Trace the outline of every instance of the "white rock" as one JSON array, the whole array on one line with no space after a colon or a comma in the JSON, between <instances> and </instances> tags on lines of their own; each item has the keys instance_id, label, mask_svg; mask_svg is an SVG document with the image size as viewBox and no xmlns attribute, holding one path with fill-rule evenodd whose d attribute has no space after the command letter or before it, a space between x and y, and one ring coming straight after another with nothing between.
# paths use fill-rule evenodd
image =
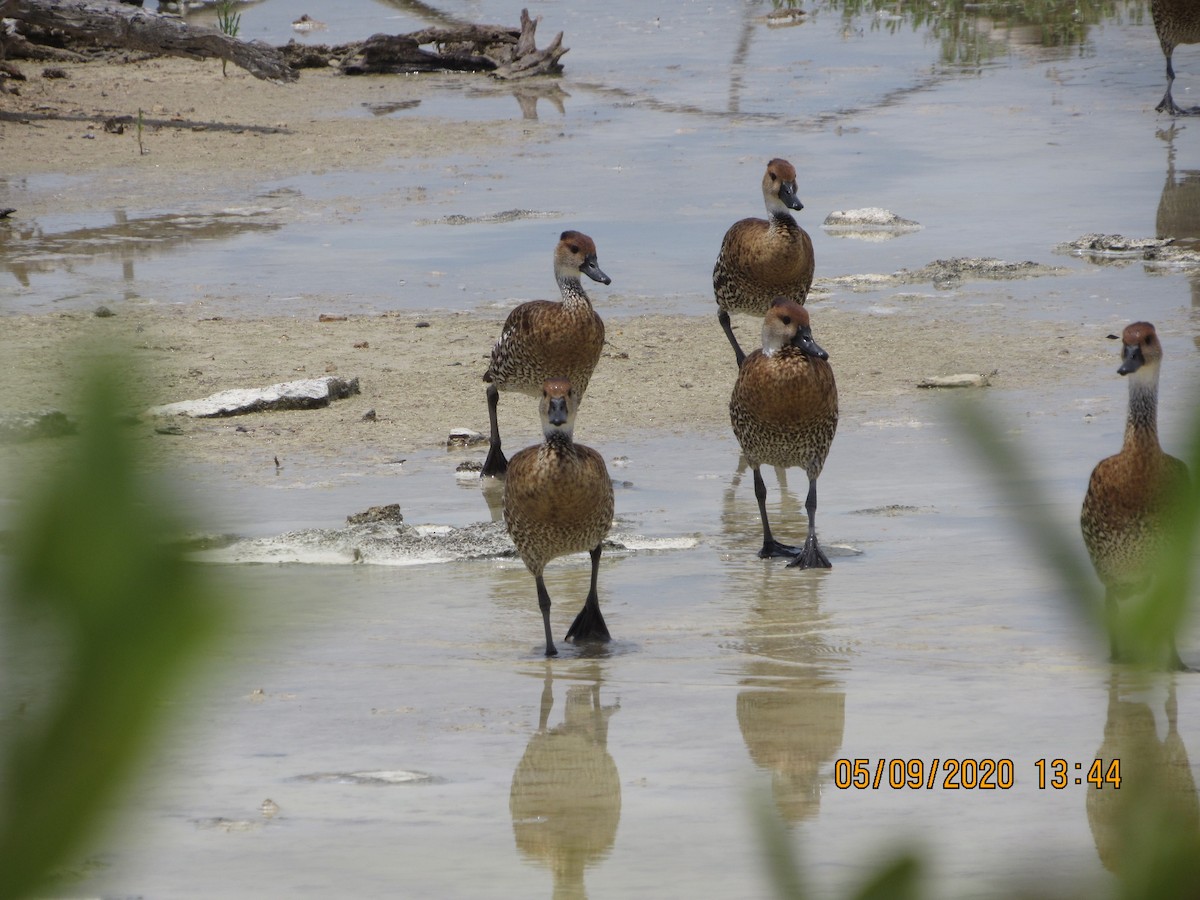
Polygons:
<instances>
[{"instance_id":1,"label":"white rock","mask_svg":"<svg viewBox=\"0 0 1200 900\"><path fill-rule=\"evenodd\" d=\"M198 418L227 417L269 410L312 409L328 406L333 400L342 399L359 393L359 378L347 379L337 376L326 376L321 378L300 380L258 388L225 390L198 400L184 401L153 407L146 412L149 416L186 416Z\"/></svg>"},{"instance_id":2,"label":"white rock","mask_svg":"<svg viewBox=\"0 0 1200 900\"><path fill-rule=\"evenodd\" d=\"M990 375L970 373L945 376L926 377L916 385L922 388L949 388L972 387L983 387L990 386Z\"/></svg>"}]
</instances>

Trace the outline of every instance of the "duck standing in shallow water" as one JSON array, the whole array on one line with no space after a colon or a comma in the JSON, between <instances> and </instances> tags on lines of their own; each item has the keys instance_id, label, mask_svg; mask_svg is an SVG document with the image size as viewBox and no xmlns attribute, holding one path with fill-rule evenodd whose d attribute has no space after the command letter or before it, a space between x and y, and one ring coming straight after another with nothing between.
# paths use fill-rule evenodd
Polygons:
<instances>
[{"instance_id":1,"label":"duck standing in shallow water","mask_svg":"<svg viewBox=\"0 0 1200 900\"><path fill-rule=\"evenodd\" d=\"M1084 541L1099 578L1104 585L1113 661L1119 660L1116 632L1117 605L1121 599L1142 593L1151 586L1155 561L1170 538L1168 530L1171 505L1189 492L1190 480L1186 464L1161 450L1157 432L1157 398L1162 349L1153 324L1141 321L1125 327L1122 338L1122 361L1117 374L1129 376L1129 404L1122 451L1099 462L1091 474L1080 517ZM1176 668L1183 668L1172 639L1169 662Z\"/></svg>"},{"instance_id":2,"label":"duck standing in shallow water","mask_svg":"<svg viewBox=\"0 0 1200 900\"><path fill-rule=\"evenodd\" d=\"M568 631L565 639L608 641L610 636L599 607L597 581L603 540L607 535L613 518L614 504L612 483L601 455L593 449L572 442L573 427L578 398L571 383L562 378L544 381L540 410L545 442L523 449L509 460L503 502L506 527L523 561L534 577L545 630L546 656L558 655L552 637L549 617L551 601L543 580L544 565L556 557L589 550L591 558L591 583L584 605Z\"/></svg>"},{"instance_id":3,"label":"duck standing in shallow water","mask_svg":"<svg viewBox=\"0 0 1200 900\"><path fill-rule=\"evenodd\" d=\"M808 311L793 300L777 298L766 313L762 329L762 349L754 351L742 362L729 404L733 430L754 473L755 492L763 527L763 544L759 557L787 556L793 558L789 566L830 568L831 564L818 545L815 524L817 504L816 485L835 433L838 420L838 399L834 376L826 353L813 339ZM782 467L803 466L810 485L805 505L808 518L808 533L803 549L781 544L773 538L766 511L766 490L759 467L763 464Z\"/></svg>"},{"instance_id":4,"label":"duck standing in shallow water","mask_svg":"<svg viewBox=\"0 0 1200 900\"><path fill-rule=\"evenodd\" d=\"M505 474L507 461L502 451L497 418L499 390L510 390L536 397L540 395L545 381L552 378L565 378L571 382L577 405L581 400L601 353L605 331L603 322L593 308L580 280L581 274L606 285L612 281L598 266L596 246L591 238L577 231L563 231L554 253L554 270L562 301L537 300L524 303L512 310L492 351L490 364L482 379L488 383L487 393L490 425L490 446L481 474L498 477Z\"/></svg>"},{"instance_id":5,"label":"duck standing in shallow water","mask_svg":"<svg viewBox=\"0 0 1200 900\"><path fill-rule=\"evenodd\" d=\"M783 297L801 305L805 302L813 281L814 257L811 238L796 222L790 211L804 208L797 196L795 168L785 160L777 158L769 162L761 184L768 219L746 218L737 222L726 232L713 272L714 293L719 309L718 318L735 352L739 367L745 356L732 331L729 312L738 312L763 316L776 297Z\"/></svg>"},{"instance_id":6,"label":"duck standing in shallow water","mask_svg":"<svg viewBox=\"0 0 1200 900\"><path fill-rule=\"evenodd\" d=\"M1167 112L1173 115L1192 115L1199 111L1195 108L1188 110L1178 106L1172 98L1172 87L1175 75L1172 63L1173 51L1178 45L1200 43L1200 3L1195 0L1151 0L1151 14L1166 62L1167 87L1163 98L1155 109L1160 112Z\"/></svg>"}]
</instances>

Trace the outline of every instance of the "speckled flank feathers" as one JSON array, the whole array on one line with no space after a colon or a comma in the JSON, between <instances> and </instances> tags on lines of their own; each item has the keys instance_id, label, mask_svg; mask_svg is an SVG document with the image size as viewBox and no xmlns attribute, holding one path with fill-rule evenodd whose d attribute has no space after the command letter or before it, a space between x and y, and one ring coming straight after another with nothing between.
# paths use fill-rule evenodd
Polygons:
<instances>
[{"instance_id":1,"label":"speckled flank feathers","mask_svg":"<svg viewBox=\"0 0 1200 900\"><path fill-rule=\"evenodd\" d=\"M838 416L837 388L827 354L813 340L808 312L796 302L779 297L768 311L763 323L763 347L744 358L729 402L733 430L754 473L755 488L764 530L764 544L760 556L793 556L792 565L830 567L829 561L820 550L815 532L816 485L836 431ZM810 483L806 505L810 530L803 550L777 543L771 533L765 509L765 489L759 466L804 467Z\"/></svg>"},{"instance_id":2,"label":"speckled flank feathers","mask_svg":"<svg viewBox=\"0 0 1200 900\"><path fill-rule=\"evenodd\" d=\"M1151 0L1151 14L1166 62L1167 87L1163 98L1155 109L1160 112L1168 112L1173 115L1192 115L1200 111L1195 108L1188 110L1178 106L1172 98L1172 86L1175 76L1172 59L1174 50L1178 45L1200 43L1200 2L1196 0Z\"/></svg>"},{"instance_id":3,"label":"speckled flank feathers","mask_svg":"<svg viewBox=\"0 0 1200 900\"><path fill-rule=\"evenodd\" d=\"M506 526L523 561L534 576L544 623L547 656L557 655L549 625L550 600L543 581L543 571L548 561L567 554L590 551L592 561L591 587L583 608L566 635L568 640L609 640L609 634L598 604L597 581L601 544L611 525L614 508L613 488L602 456L593 449L572 442L573 425L578 398L570 384L561 378L545 381L540 406L545 442L523 449L510 459L504 487L504 510Z\"/></svg>"},{"instance_id":4,"label":"speckled flank feathers","mask_svg":"<svg viewBox=\"0 0 1200 900\"><path fill-rule=\"evenodd\" d=\"M734 349L739 365L744 357L729 324L729 312L737 312L763 316L775 298L783 297L802 305L806 300L813 280L814 258L811 238L796 222L790 211L804 208L796 194L796 171L788 161L776 158L769 162L761 184L768 219L746 218L735 223L725 234L713 272L714 293L719 309L719 319Z\"/></svg>"},{"instance_id":5,"label":"speckled flank feathers","mask_svg":"<svg viewBox=\"0 0 1200 900\"><path fill-rule=\"evenodd\" d=\"M596 247L591 238L577 231L563 231L554 253L554 270L562 301L529 301L512 310L492 351L490 364L482 379L490 384L487 390L491 431L489 452L482 471L485 476L503 476L507 463L501 450L496 411L499 391L513 391L533 396L540 395L543 383L550 378L564 378L571 382L578 403L582 398L602 351L605 331L603 321L593 308L580 280L581 273L606 285L612 281L598 266Z\"/></svg>"},{"instance_id":6,"label":"speckled flank feathers","mask_svg":"<svg viewBox=\"0 0 1200 900\"><path fill-rule=\"evenodd\" d=\"M1186 491L1190 478L1184 462L1163 452L1157 435L1157 398L1162 349L1153 325L1141 321L1125 328L1122 337L1122 363L1117 372L1129 378L1129 406L1123 444L1120 452L1099 462L1091 474L1081 513L1081 525L1084 541L1097 573L1104 586L1111 624L1115 624L1116 604L1122 599L1150 588L1154 561L1168 540L1167 521L1172 502ZM1115 633L1111 647L1114 658L1119 656ZM1178 655L1171 646L1172 663L1179 665Z\"/></svg>"}]
</instances>

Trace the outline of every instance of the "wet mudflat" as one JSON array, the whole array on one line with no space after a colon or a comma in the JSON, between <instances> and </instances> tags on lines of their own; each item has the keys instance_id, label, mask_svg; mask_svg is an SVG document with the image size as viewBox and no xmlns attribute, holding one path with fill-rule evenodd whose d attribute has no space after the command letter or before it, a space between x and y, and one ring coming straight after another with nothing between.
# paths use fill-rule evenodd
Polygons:
<instances>
[{"instance_id":1,"label":"wet mudflat","mask_svg":"<svg viewBox=\"0 0 1200 900\"><path fill-rule=\"evenodd\" d=\"M1139 681L1105 664L1102 643L1084 637L1018 532L1013 497L990 483L948 421L951 396L912 387L898 396L844 396L842 422L820 485L819 527L835 568L802 573L753 556L762 536L752 490L730 432L706 426L588 440L585 404L578 433L611 460L619 531L644 537L639 549L605 554L599 589L614 643L544 661L532 578L511 557L404 566L405 558L316 564L292 531L341 528L347 514L398 501L408 523L461 528L493 518L478 485L454 479L458 455L427 446L396 448L404 463L291 455L280 473L231 457L191 468L183 489L210 530L269 541L283 563L211 566L246 611L206 679L176 702L183 720L135 791L120 826L100 841L72 892L185 896L322 895L501 896L587 890L589 896L769 896L753 808L777 811L821 896L858 883L880 853L912 844L926 852L935 897L990 896L1028 886L1085 896L1106 883L1112 822L1075 780L1096 757L1120 757L1105 728L1139 740L1151 722L1164 762L1194 777L1200 683L1185 675ZM967 402L988 402L1035 460L1046 514L1073 528L1090 466L1119 446L1125 399L1114 353L1040 387L1012 387L1006 373L1037 371L1046 345L1008 342L1026 317L1102 336L1136 317L1154 321L1167 346L1161 414L1164 444L1179 453L1199 372L1194 271L1133 257L1095 260L1053 250L1086 232L1200 238L1197 128L1152 114L1162 89L1158 43L1139 3L1089 27L1082 43L1045 48L1019 29L993 31L996 53L971 66L948 65L922 27L817 5L803 25L777 30L731 6L673 21L645 20L635 7L608 3L605 12L544 8L545 28L567 31L565 98L537 100L538 120L524 120L511 92L452 77L371 85L370 103L421 101L385 114L514 121L530 134L516 149L260 180L250 194L208 180L180 208L82 209L70 197L88 177L31 176L6 183L12 203L39 210L35 229L6 232L0 300L5 314L88 311L101 300L234 317L453 309L480 314L471 336L485 354L505 305L550 291L548 255L558 230L581 226L596 238L613 287L592 296L610 324L646 312L668 312L715 330L709 273L721 233L736 218L761 212L756 187L764 159L784 154L801 169L802 220L817 248L814 331L840 308L870 315L927 350L925 368L888 374L904 385L941 374L944 349L967 332L1005 337L1005 356L979 354L977 369L1001 375ZM1011 760L1011 788L894 788L838 789L838 759L935 760ZM837 276L891 273L958 256L1029 260L1063 271L1015 280L960 278L853 286ZM864 241L819 229L828 211L883 206L924 226L890 240ZM585 559L558 562L547 576L560 635L587 591ZM771 521L780 538L800 538L805 482L794 470L782 495L767 472ZM687 371L665 384L626 383L659 405L704 380ZM1083 764L1063 790L1038 788L1037 759ZM1200 664L1200 633L1194 624L1178 643L1186 661ZM502 21L509 15L472 3L471 18ZM836 373L864 366L830 349ZM693 361L696 368L733 365L731 355ZM1189 89L1181 51L1177 97ZM736 320L744 344L758 325ZM373 115L360 101L345 116Z\"/></svg>"}]
</instances>

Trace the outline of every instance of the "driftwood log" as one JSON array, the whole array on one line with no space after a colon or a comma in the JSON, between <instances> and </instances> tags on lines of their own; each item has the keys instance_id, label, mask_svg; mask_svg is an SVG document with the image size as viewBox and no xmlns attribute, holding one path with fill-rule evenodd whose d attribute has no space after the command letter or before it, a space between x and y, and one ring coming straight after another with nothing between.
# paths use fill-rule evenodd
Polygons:
<instances>
[{"instance_id":1,"label":"driftwood log","mask_svg":"<svg viewBox=\"0 0 1200 900\"><path fill-rule=\"evenodd\" d=\"M63 33L77 40L106 48L199 59L219 58L235 64L258 78L276 81L294 81L298 69L335 66L344 74L404 74L437 71L483 72L505 80L562 73L561 57L567 53L560 31L542 51L536 48L535 33L540 18L533 18L523 8L519 27L460 24L395 35L377 34L364 41L339 46L305 45L293 41L278 49L259 41L246 43L207 26L191 26L178 17L161 15L110 0L0 0L0 18L14 18L26 32ZM4 59L6 47L10 57L66 60L85 58L71 50L28 42L20 33L6 36L0 30L0 60Z\"/></svg>"},{"instance_id":2,"label":"driftwood log","mask_svg":"<svg viewBox=\"0 0 1200 900\"><path fill-rule=\"evenodd\" d=\"M280 49L292 65L300 68L336 65L343 74L404 74L435 71L485 72L502 79L514 79L538 75L561 75L562 67L559 61L569 48L563 48L561 31L543 51L536 48L535 33L540 18L534 19L523 8L520 29L483 25L429 28L420 31L396 35L376 34L364 41L334 46L301 45L294 41ZM434 50L424 50L422 46L432 46Z\"/></svg>"},{"instance_id":3,"label":"driftwood log","mask_svg":"<svg viewBox=\"0 0 1200 900\"><path fill-rule=\"evenodd\" d=\"M262 42L244 42L210 27L189 25L179 18L160 15L139 8L103 0L0 0L0 18L11 18L34 28L57 30L101 46L198 59L219 58L235 64L261 80L292 81L297 75L278 50Z\"/></svg>"}]
</instances>

